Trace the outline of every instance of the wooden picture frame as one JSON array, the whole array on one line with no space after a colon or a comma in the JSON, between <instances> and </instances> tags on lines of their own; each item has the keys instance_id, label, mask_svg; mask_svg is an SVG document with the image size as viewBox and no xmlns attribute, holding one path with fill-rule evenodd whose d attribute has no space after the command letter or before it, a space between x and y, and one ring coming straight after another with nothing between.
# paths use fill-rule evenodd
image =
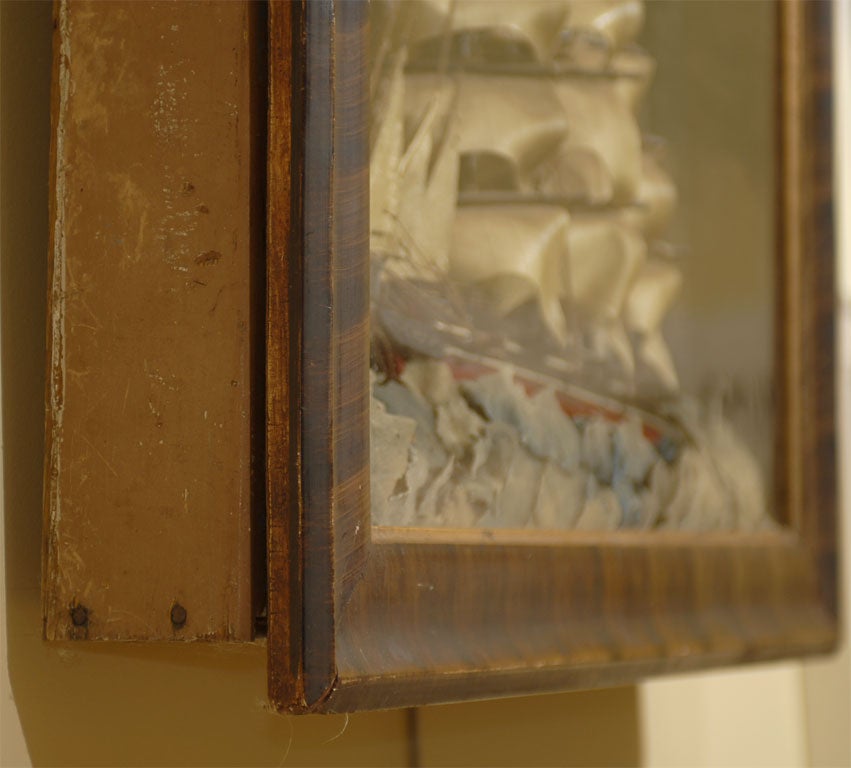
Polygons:
<instances>
[{"instance_id":1,"label":"wooden picture frame","mask_svg":"<svg viewBox=\"0 0 851 768\"><path fill-rule=\"evenodd\" d=\"M831 182L830 2L780 2L779 208L781 213L777 336L779 427L776 498L784 531L744 534L523 532L372 529L369 508L368 283L368 152L365 69L366 3L327 1L270 4L270 101L267 230L267 448L269 692L275 707L292 712L344 712L619 684L658 674L829 651L836 643L836 491L834 425L834 314Z\"/></svg>"}]
</instances>

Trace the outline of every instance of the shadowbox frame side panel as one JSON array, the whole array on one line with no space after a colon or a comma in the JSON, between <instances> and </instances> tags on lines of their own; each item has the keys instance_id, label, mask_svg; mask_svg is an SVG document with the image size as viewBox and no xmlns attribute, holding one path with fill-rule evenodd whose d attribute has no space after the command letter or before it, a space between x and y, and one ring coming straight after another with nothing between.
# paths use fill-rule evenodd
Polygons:
<instances>
[{"instance_id":1,"label":"shadowbox frame side panel","mask_svg":"<svg viewBox=\"0 0 851 768\"><path fill-rule=\"evenodd\" d=\"M346 135L363 142L366 119L361 108L344 109L341 85L362 62L338 48L361 3L307 3L305 163L325 158L331 170L313 176L305 169L304 251L292 250L289 267L302 258L303 282L294 294L303 305L304 338L291 386L299 386L305 422L296 436L305 464L300 473L289 475L290 489L303 495L304 527L290 526L291 535L303 539L303 609L304 697L299 701L271 695L281 709L336 712L383 708L629 683L648 675L827 651L835 644L836 624L828 593L831 576L831 470L800 464L807 452L831 443L832 394L814 389L815 371L800 361L784 395L795 409L817 408L818 420L803 428L789 455L790 467L798 467L802 501L820 487L821 509L810 509L793 531L767 535L635 535L624 531L608 536L545 537L523 543L477 533L370 529L366 473L357 463L366 459L363 411L358 405L346 410L350 397L367 399L366 380L360 393L338 377L352 359L357 381L368 361L365 342L356 329L369 271L358 237L366 215L366 200L345 192L346 177L356 191L363 156L347 167L340 161ZM824 334L813 344L813 328L828 329L832 318L819 293L830 287L829 252L808 264L816 274L785 294L795 300L780 332L795 340L783 348L804 350L818 365L830 365ZM795 25L800 51L784 51L784 88L804 94L814 77L829 86L829 71L812 73L815 39L810 30L820 15L809 8ZM829 172L803 155L800 167L783 167L785 182L803 187L794 214L810 221L811 187L817 183L829 197ZM810 125L821 105L809 102L783 118ZM782 265L791 280L800 272L800 256L790 247ZM823 235L822 223L802 230L801 249ZM333 131L311 126L311 116L333 120ZM326 305L307 300L310 287ZM795 2L797 8L824 4ZM283 650L270 648L272 660Z\"/></svg>"},{"instance_id":2,"label":"shadowbox frame side panel","mask_svg":"<svg viewBox=\"0 0 851 768\"><path fill-rule=\"evenodd\" d=\"M308 707L321 706L337 682L336 647L339 612L363 572L370 529L369 484L368 310L369 306L367 81L365 63L368 2L306 2L304 21L306 52L303 291L302 434L302 492L304 516L304 640L305 695Z\"/></svg>"},{"instance_id":3,"label":"shadowbox frame side panel","mask_svg":"<svg viewBox=\"0 0 851 768\"><path fill-rule=\"evenodd\" d=\"M791 39L797 29L798 38L787 47L797 51L797 77L792 101L786 103L789 113L783 124L798 125L797 143L786 144L797 159L797 171L790 173L799 192L785 211L788 222L798 222L798 242L788 241L788 252L797 252L797 273L789 278L792 290L797 290L800 312L797 325L786 330L789 337L798 332L799 365L789 367L799 377L793 386L801 405L792 411L800 416L801 452L790 459L797 462L803 490L797 528L816 568L820 595L832 618L838 617L838 549L836 449L836 334L837 300L835 274L835 237L833 207L833 181L832 2L781 3L783 12L789 15L786 32ZM786 322L794 322L794 312Z\"/></svg>"},{"instance_id":4,"label":"shadowbox frame side panel","mask_svg":"<svg viewBox=\"0 0 851 768\"><path fill-rule=\"evenodd\" d=\"M785 359L783 365L802 372L789 389L779 423L784 423L787 406L819 416L804 424L790 461L809 508L793 517L793 530L765 538L758 535L645 537L628 535L580 537L559 546L497 546L485 533L465 535L455 542L449 533L374 530L367 570L338 625L338 688L323 706L332 711L399 706L517 693L632 682L645 675L825 652L836 646L836 617L829 594L836 577L830 554L835 550L832 468L812 458L819 445L832 445L832 394L832 375L820 382L816 366ZM830 367L831 286L830 216L806 230L806 250L818 249L818 257L807 263L810 279L800 283L801 255L793 250L781 261L787 286L800 299L779 329L793 351L805 350L812 362ZM784 38L784 99L799 100L817 82L830 93L830 55L818 36L830 27L827 4L791 2L793 39ZM797 208L784 210L794 221L809 221L814 213L813 189L820 187L829 205L830 165L810 155L799 168L784 167L783 186L801 189ZM809 97L801 108L784 117L799 126L830 126L829 110ZM800 151L807 141L793 131L784 151ZM813 555L814 532L822 529L820 554ZM541 598L541 584L547 584L559 597ZM577 566L571 575L566 560Z\"/></svg>"},{"instance_id":5,"label":"shadowbox frame side panel","mask_svg":"<svg viewBox=\"0 0 851 768\"><path fill-rule=\"evenodd\" d=\"M835 254L833 208L832 3L795 1L778 3L778 66L781 87L778 97L778 163L782 182L778 189L778 249L781 266L777 287L777 326L783 330L778 339L777 392L782 430L777 448L778 496L786 514L784 519L798 532L814 566L820 597L831 617L838 617L838 548L836 453L836 319Z\"/></svg>"},{"instance_id":6,"label":"shadowbox frame side panel","mask_svg":"<svg viewBox=\"0 0 851 768\"><path fill-rule=\"evenodd\" d=\"M304 57L302 27L303 3L279 1L269 3L268 23L269 79L267 192L266 323L266 483L268 570L268 685L270 700L291 709L304 706L302 628L302 536L300 439L301 415L300 393L301 331L300 309L302 229Z\"/></svg>"},{"instance_id":7,"label":"shadowbox frame side panel","mask_svg":"<svg viewBox=\"0 0 851 768\"><path fill-rule=\"evenodd\" d=\"M337 606L344 602L363 569L369 533L368 364L368 183L365 51L367 2L272 3L270 49L288 57L288 67L273 61L270 121L270 180L275 178L276 190L270 189L269 254L269 443L270 595L270 696L277 707L304 712L323 700L336 681L334 630Z\"/></svg>"}]
</instances>

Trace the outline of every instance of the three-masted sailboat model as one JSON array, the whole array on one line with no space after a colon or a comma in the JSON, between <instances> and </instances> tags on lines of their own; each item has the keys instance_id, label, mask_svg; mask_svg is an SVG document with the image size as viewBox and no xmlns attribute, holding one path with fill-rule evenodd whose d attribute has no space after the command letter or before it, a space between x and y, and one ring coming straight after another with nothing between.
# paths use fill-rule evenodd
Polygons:
<instances>
[{"instance_id":1,"label":"three-masted sailboat model","mask_svg":"<svg viewBox=\"0 0 851 768\"><path fill-rule=\"evenodd\" d=\"M406 0L372 2L370 194L373 316L373 370L371 421L373 518L379 526L613 529L617 528L752 529L768 525L761 474L754 457L720 417L709 418L680 391L675 362L662 333L663 320L681 289L683 273L662 236L676 203L676 188L638 124L637 109L654 73L654 59L635 45L645 12L641 0Z\"/></svg>"}]
</instances>

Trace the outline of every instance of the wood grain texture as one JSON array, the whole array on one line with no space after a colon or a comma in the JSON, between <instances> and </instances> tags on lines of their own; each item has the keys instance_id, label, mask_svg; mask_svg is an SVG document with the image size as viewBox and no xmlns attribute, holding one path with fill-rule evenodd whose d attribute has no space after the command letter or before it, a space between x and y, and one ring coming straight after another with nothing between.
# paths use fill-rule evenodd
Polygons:
<instances>
[{"instance_id":1,"label":"wood grain texture","mask_svg":"<svg viewBox=\"0 0 851 768\"><path fill-rule=\"evenodd\" d=\"M784 248L781 256L783 385L778 405L788 483L780 497L790 529L766 534L508 534L370 528L366 438L367 203L361 186L366 167L366 123L361 100L363 8L355 2L308 3L302 26L306 47L291 54L304 57L306 91L294 90L293 116L303 98L305 123L291 128L303 145L304 177L293 174L293 195L302 195L301 219L284 230L282 216L269 226L270 246L289 237L292 249L286 269L303 281L292 296L303 303L295 315L268 315L271 337L286 322L300 326L304 338L290 348L288 387L300 387L299 408L284 415L303 464L294 467L284 483L301 518L287 521L290 551L302 551L298 570L279 606L279 622L302 623L302 634L282 647L270 633L270 697L277 707L294 711L351 711L619 684L655 674L828 651L836 640L832 337L832 254L830 237L829 60L827 3L784 3L782 88L783 132ZM270 554L271 574L292 573L293 563ZM298 695L278 665L297 667L300 652ZM288 513L272 505L269 519L280 519Z\"/></svg>"},{"instance_id":2,"label":"wood grain texture","mask_svg":"<svg viewBox=\"0 0 851 768\"><path fill-rule=\"evenodd\" d=\"M257 258L253 216L263 212L252 186L258 136L252 116L254 45L258 19L248 3L74 3L58 5L49 339L44 584L45 633L48 639L251 640L257 592L252 596L251 429L255 352L252 348L251 262ZM175 602L185 608L185 621L172 621Z\"/></svg>"},{"instance_id":3,"label":"wood grain texture","mask_svg":"<svg viewBox=\"0 0 851 768\"><path fill-rule=\"evenodd\" d=\"M339 592L345 600L362 568L368 532L368 345L367 222L362 213L368 205L366 86L363 66L366 7L363 3L272 3L270 33L274 64L272 70L269 178L278 180L269 194L268 326L270 339L268 357L270 532L270 688L293 709L323 698L335 681L334 636ZM301 612L308 602L326 606L322 611ZM286 676L276 672L280 662L289 666ZM291 190L283 189L291 178Z\"/></svg>"},{"instance_id":4,"label":"wood grain texture","mask_svg":"<svg viewBox=\"0 0 851 768\"><path fill-rule=\"evenodd\" d=\"M787 427L786 461L796 494L789 498L790 514L817 571L820 593L832 616L838 612L837 583L837 515L835 366L837 302L833 210L833 133L831 31L832 4L827 2L781 3L784 48L793 53L785 60L784 81L790 85L783 92L783 177L791 181L783 186L782 208L784 253L787 261L786 337L786 395L783 412L791 415Z\"/></svg>"},{"instance_id":5,"label":"wood grain texture","mask_svg":"<svg viewBox=\"0 0 851 768\"><path fill-rule=\"evenodd\" d=\"M266 470L268 518L268 610L269 686L283 700L295 704L303 700L302 619L301 599L302 579L300 435L300 359L301 335L299 290L301 283L301 202L303 175L303 137L294 128L301 124L303 109L303 44L300 25L302 7L300 3L272 2L269 6L269 92L267 242Z\"/></svg>"}]
</instances>

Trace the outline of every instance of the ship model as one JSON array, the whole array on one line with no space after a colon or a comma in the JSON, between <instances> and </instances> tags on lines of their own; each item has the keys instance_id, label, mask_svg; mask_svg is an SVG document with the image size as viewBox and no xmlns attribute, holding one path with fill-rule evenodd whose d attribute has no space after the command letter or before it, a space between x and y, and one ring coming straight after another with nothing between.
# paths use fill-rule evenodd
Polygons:
<instances>
[{"instance_id":1,"label":"ship model","mask_svg":"<svg viewBox=\"0 0 851 768\"><path fill-rule=\"evenodd\" d=\"M373 0L371 12L370 241L372 271L371 490L375 525L470 528L751 530L769 526L760 469L728 423L681 393L675 362L663 335L663 322L684 281L675 251L663 239L678 196L655 143L642 133L636 113L653 76L655 61L635 44L645 14L641 0L406 0Z\"/></svg>"}]
</instances>

